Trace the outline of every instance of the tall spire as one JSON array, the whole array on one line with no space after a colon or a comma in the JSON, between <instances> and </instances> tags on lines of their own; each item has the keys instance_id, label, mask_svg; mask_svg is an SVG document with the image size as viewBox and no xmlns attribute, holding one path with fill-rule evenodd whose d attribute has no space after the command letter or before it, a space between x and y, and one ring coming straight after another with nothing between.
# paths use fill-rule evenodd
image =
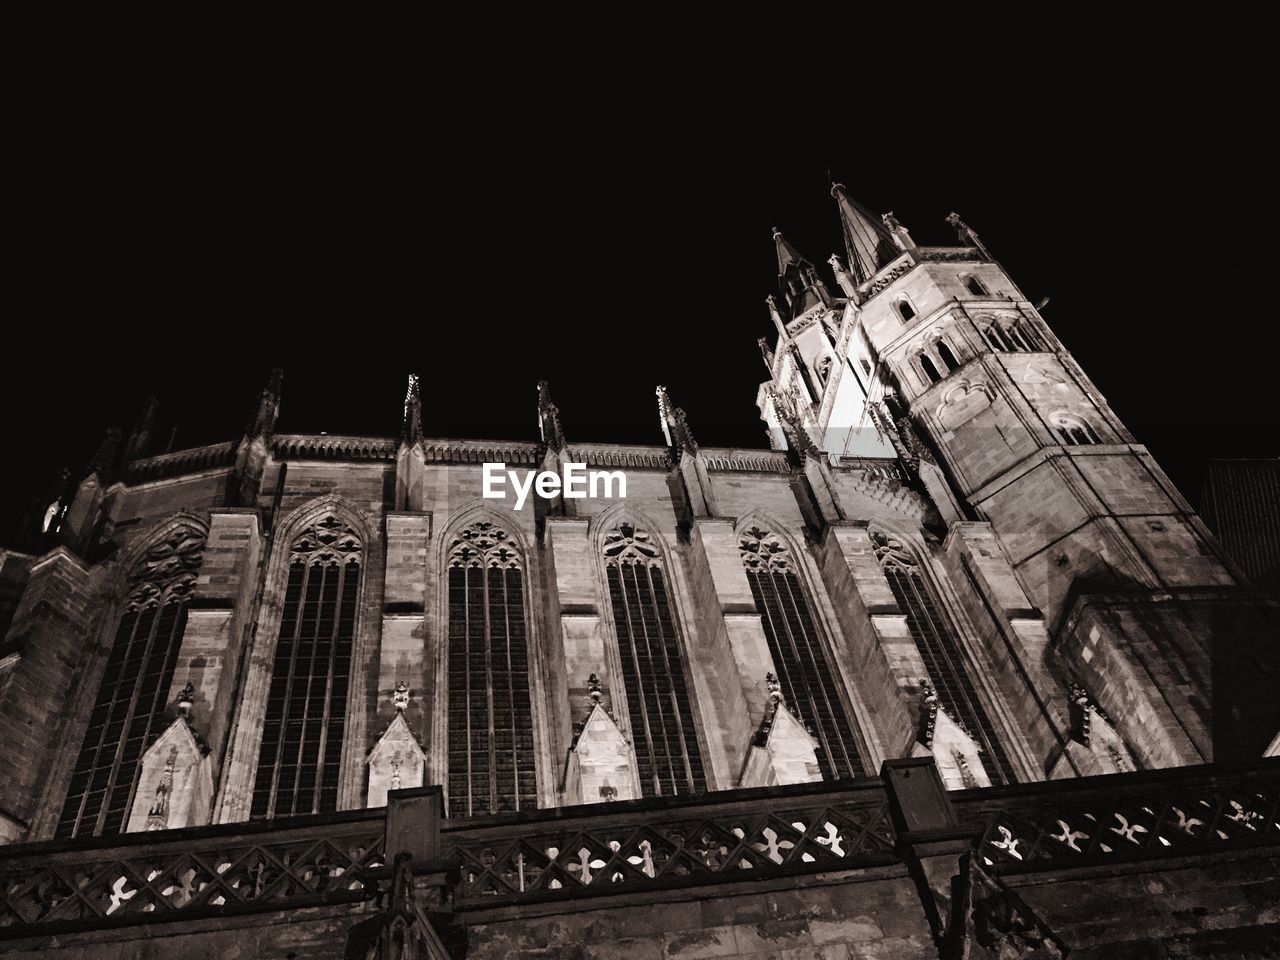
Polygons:
<instances>
[{"instance_id":1,"label":"tall spire","mask_svg":"<svg viewBox=\"0 0 1280 960\"><path fill-rule=\"evenodd\" d=\"M422 439L421 412L421 404L418 375L409 373L405 400L402 430L402 441L407 444L415 444Z\"/></svg>"},{"instance_id":2,"label":"tall spire","mask_svg":"<svg viewBox=\"0 0 1280 960\"><path fill-rule=\"evenodd\" d=\"M779 287L789 311L789 318L794 318L817 306L831 306L833 299L813 264L793 247L775 226L773 230L779 269Z\"/></svg>"},{"instance_id":3,"label":"tall spire","mask_svg":"<svg viewBox=\"0 0 1280 960\"><path fill-rule=\"evenodd\" d=\"M660 424L666 439L677 455L686 453L697 456L698 446L687 421L687 417L683 409L672 404L666 387L659 385L656 390L659 406Z\"/></svg>"},{"instance_id":4,"label":"tall spire","mask_svg":"<svg viewBox=\"0 0 1280 960\"><path fill-rule=\"evenodd\" d=\"M832 196L836 199L847 251L849 269L856 284L862 284L887 264L899 256L900 251L891 234L880 219L849 197L843 184L835 183L832 187Z\"/></svg>"}]
</instances>

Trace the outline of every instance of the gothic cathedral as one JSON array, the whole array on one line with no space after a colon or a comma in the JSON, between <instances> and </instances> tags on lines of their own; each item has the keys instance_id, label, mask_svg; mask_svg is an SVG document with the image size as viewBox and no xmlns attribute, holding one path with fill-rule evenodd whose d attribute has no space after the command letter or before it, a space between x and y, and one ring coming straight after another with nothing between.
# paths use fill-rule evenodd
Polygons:
<instances>
[{"instance_id":1,"label":"gothic cathedral","mask_svg":"<svg viewBox=\"0 0 1280 960\"><path fill-rule=\"evenodd\" d=\"M769 448L726 450L695 441L696 415L656 388L664 442L635 447L573 438L545 383L528 387L538 443L431 438L411 376L399 436L292 435L275 431L284 376L272 376L242 437L202 448L150 454L151 406L127 438L111 433L81 479L52 498L27 551L0 551L0 836L0 934L31 954L136 956L154 938L198 956L256 942L262 956L650 956L696 956L771 957L825 942L860 956L1061 956L1119 941L1120 932L1076 934L1080 919L1060 899L1034 897L1026 870L1103 870L1119 898L1108 856L1150 873L1164 846L1186 857L1210 857L1276 843L1280 717L1277 599L1257 594L972 229L952 213L955 246L918 246L892 214L872 215L838 184L831 190L846 249L829 261L835 284L775 229L779 287L767 302L776 333L759 344L768 373L756 397ZM625 477L625 494L485 496L484 463L527 474L579 465ZM749 945L774 920L771 947ZM557 943L548 916L575 933ZM840 911L852 897L862 928ZM617 930L591 917L613 909Z\"/></svg>"}]
</instances>

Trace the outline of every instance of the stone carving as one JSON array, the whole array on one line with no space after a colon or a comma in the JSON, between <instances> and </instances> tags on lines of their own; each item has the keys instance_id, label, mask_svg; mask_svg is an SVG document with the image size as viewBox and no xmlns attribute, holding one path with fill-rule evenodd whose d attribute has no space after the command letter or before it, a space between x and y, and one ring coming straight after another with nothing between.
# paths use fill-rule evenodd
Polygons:
<instances>
[{"instance_id":1,"label":"stone carving","mask_svg":"<svg viewBox=\"0 0 1280 960\"><path fill-rule=\"evenodd\" d=\"M1069 950L1016 893L1009 889L996 877L988 873L973 854L965 854L957 881L958 895L953 902L951 923L941 953L945 960L1060 960L1069 956Z\"/></svg>"},{"instance_id":2,"label":"stone carving","mask_svg":"<svg viewBox=\"0 0 1280 960\"><path fill-rule=\"evenodd\" d=\"M651 565L661 565L661 555L659 550L653 543L649 532L629 522L621 522L605 535L603 552L606 565L626 565L630 564Z\"/></svg>"},{"instance_id":3,"label":"stone carving","mask_svg":"<svg viewBox=\"0 0 1280 960\"><path fill-rule=\"evenodd\" d=\"M360 536L352 527L331 513L307 526L295 537L291 547L290 564L338 566L347 563L359 563L363 547Z\"/></svg>"},{"instance_id":4,"label":"stone carving","mask_svg":"<svg viewBox=\"0 0 1280 960\"><path fill-rule=\"evenodd\" d=\"M785 571L790 569L791 558L788 549L774 534L753 526L740 536L739 549L745 566L750 569Z\"/></svg>"},{"instance_id":5,"label":"stone carving","mask_svg":"<svg viewBox=\"0 0 1280 960\"><path fill-rule=\"evenodd\" d=\"M186 600L192 592L200 564L204 543L204 533L193 526L182 525L173 530L162 540L150 546L135 564L129 575L130 590L126 603L126 609L137 610L150 606L157 606Z\"/></svg>"},{"instance_id":6,"label":"stone carving","mask_svg":"<svg viewBox=\"0 0 1280 960\"><path fill-rule=\"evenodd\" d=\"M453 568L468 568L521 569L522 565L518 550L506 531L491 521L478 520L466 526L456 534L450 544L448 554L448 567Z\"/></svg>"}]
</instances>

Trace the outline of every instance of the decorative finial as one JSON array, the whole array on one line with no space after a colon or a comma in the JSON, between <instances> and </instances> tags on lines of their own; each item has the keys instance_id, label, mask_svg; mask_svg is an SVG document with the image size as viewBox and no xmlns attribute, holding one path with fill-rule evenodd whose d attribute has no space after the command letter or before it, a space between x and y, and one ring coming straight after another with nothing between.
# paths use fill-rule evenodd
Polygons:
<instances>
[{"instance_id":1,"label":"decorative finial","mask_svg":"<svg viewBox=\"0 0 1280 960\"><path fill-rule=\"evenodd\" d=\"M192 683L188 682L180 692L177 701L177 707L181 715L186 719L190 720L193 711L194 703L194 695L195 691Z\"/></svg>"},{"instance_id":2,"label":"decorative finial","mask_svg":"<svg viewBox=\"0 0 1280 960\"><path fill-rule=\"evenodd\" d=\"M592 706L599 705L602 701L602 691L600 682L596 674L592 673L589 677L587 686L589 698Z\"/></svg>"},{"instance_id":3,"label":"decorative finial","mask_svg":"<svg viewBox=\"0 0 1280 960\"><path fill-rule=\"evenodd\" d=\"M778 227L774 226L772 229L772 235L775 240L781 236L781 233Z\"/></svg>"},{"instance_id":4,"label":"decorative finial","mask_svg":"<svg viewBox=\"0 0 1280 960\"><path fill-rule=\"evenodd\" d=\"M402 712L406 710L409 702L409 690L405 683L401 680L397 684L393 692L393 703L395 708L398 712Z\"/></svg>"},{"instance_id":5,"label":"decorative finial","mask_svg":"<svg viewBox=\"0 0 1280 960\"><path fill-rule=\"evenodd\" d=\"M955 231L960 242L977 248L985 254L988 252L976 234L960 217L958 213L953 211L946 217L946 222L952 226Z\"/></svg>"},{"instance_id":6,"label":"decorative finial","mask_svg":"<svg viewBox=\"0 0 1280 960\"><path fill-rule=\"evenodd\" d=\"M421 416L420 381L417 374L409 374L404 405L402 427L402 440L408 444L416 443L422 439Z\"/></svg>"},{"instance_id":7,"label":"decorative finial","mask_svg":"<svg viewBox=\"0 0 1280 960\"><path fill-rule=\"evenodd\" d=\"M542 379L538 384L538 419L540 435L549 450L563 451L567 446L557 406L552 400L548 382Z\"/></svg>"}]
</instances>

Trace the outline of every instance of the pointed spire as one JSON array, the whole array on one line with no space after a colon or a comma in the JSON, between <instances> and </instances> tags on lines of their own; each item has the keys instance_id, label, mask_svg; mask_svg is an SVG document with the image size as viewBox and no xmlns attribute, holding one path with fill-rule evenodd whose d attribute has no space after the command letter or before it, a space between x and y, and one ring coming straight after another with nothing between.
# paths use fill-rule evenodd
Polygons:
<instances>
[{"instance_id":1,"label":"pointed spire","mask_svg":"<svg viewBox=\"0 0 1280 960\"><path fill-rule=\"evenodd\" d=\"M868 280L884 266L896 258L901 252L895 243L892 235L879 218L848 196L843 184L834 183L831 192L836 201L844 235L850 271L856 284L860 285Z\"/></svg>"},{"instance_id":2,"label":"pointed spire","mask_svg":"<svg viewBox=\"0 0 1280 960\"><path fill-rule=\"evenodd\" d=\"M548 382L544 380L538 382L538 418L540 435L548 450L561 451L567 448L567 441L565 437L559 415L558 408L552 400Z\"/></svg>"},{"instance_id":3,"label":"pointed spire","mask_svg":"<svg viewBox=\"0 0 1280 960\"><path fill-rule=\"evenodd\" d=\"M819 305L831 306L832 298L825 284L819 276L814 265L794 248L775 226L773 230L779 269L779 288L789 310L789 318L794 318ZM771 308L777 310L776 301L770 301Z\"/></svg>"},{"instance_id":4,"label":"pointed spire","mask_svg":"<svg viewBox=\"0 0 1280 960\"><path fill-rule=\"evenodd\" d=\"M698 447L687 421L687 417L683 409L672 404L665 386L657 386L656 393L659 403L660 421L667 443L678 453L698 454Z\"/></svg>"},{"instance_id":5,"label":"pointed spire","mask_svg":"<svg viewBox=\"0 0 1280 960\"><path fill-rule=\"evenodd\" d=\"M775 242L778 264L779 277L784 277L789 269L808 263L807 259L794 248L783 236L778 228L773 227L773 238Z\"/></svg>"},{"instance_id":6,"label":"pointed spire","mask_svg":"<svg viewBox=\"0 0 1280 960\"><path fill-rule=\"evenodd\" d=\"M271 375L265 387L261 393L256 411L248 426L246 432L249 437L269 437L273 434L278 415L282 392L283 372L282 368L273 368Z\"/></svg>"},{"instance_id":7,"label":"pointed spire","mask_svg":"<svg viewBox=\"0 0 1280 960\"><path fill-rule=\"evenodd\" d=\"M127 463L139 458L146 456L158 409L158 400L154 397L149 397L144 404L141 414L130 435L125 448L124 461Z\"/></svg>"},{"instance_id":8,"label":"pointed spire","mask_svg":"<svg viewBox=\"0 0 1280 960\"><path fill-rule=\"evenodd\" d=\"M402 442L409 445L417 444L422 438L421 413L421 404L419 378L417 374L409 374L404 405L402 428Z\"/></svg>"}]
</instances>

